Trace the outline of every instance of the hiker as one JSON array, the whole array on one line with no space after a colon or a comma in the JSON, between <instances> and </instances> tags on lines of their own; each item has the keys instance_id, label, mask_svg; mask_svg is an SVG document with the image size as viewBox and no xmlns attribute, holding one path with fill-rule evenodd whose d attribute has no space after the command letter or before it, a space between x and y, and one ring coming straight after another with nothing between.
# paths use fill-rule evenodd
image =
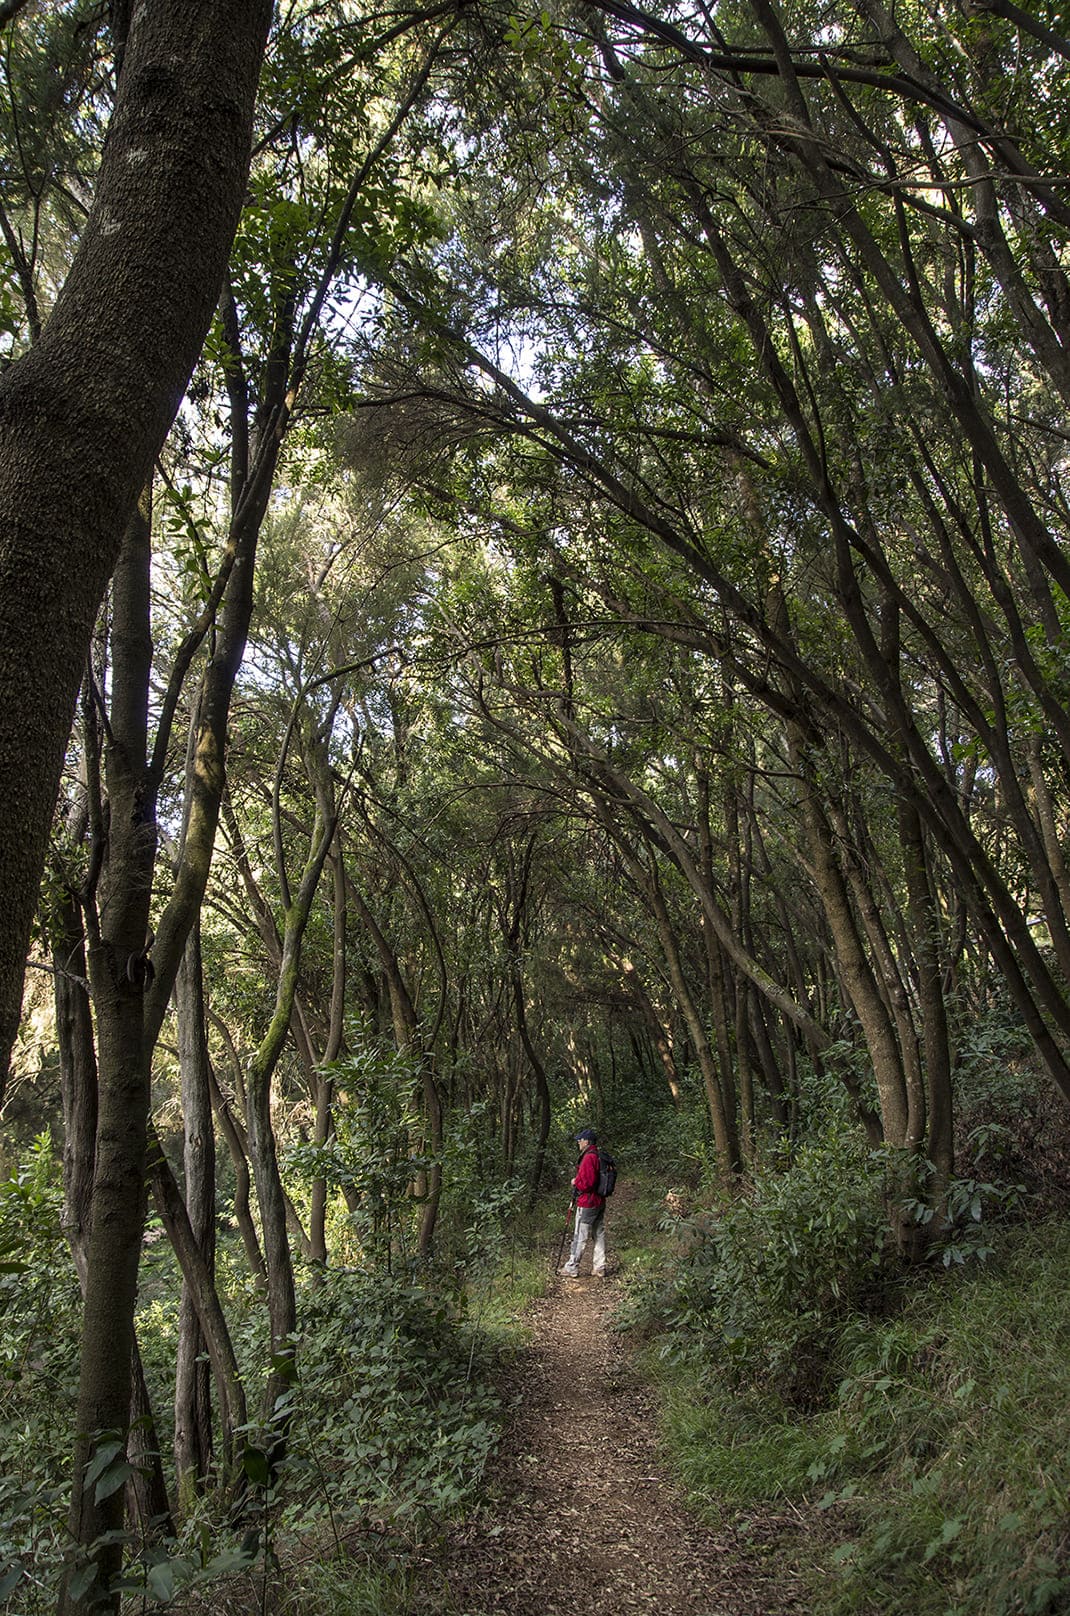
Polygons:
<instances>
[{"instance_id":1,"label":"hiker","mask_svg":"<svg viewBox=\"0 0 1070 1616\"><path fill-rule=\"evenodd\" d=\"M605 1242L605 1200L598 1192L600 1168L596 1134L589 1128L580 1131L575 1137L582 1150L572 1184L576 1209L573 1239L569 1257L561 1272L567 1277L577 1277L580 1260L589 1238L593 1236L592 1274L596 1277L604 1276L606 1263Z\"/></svg>"}]
</instances>

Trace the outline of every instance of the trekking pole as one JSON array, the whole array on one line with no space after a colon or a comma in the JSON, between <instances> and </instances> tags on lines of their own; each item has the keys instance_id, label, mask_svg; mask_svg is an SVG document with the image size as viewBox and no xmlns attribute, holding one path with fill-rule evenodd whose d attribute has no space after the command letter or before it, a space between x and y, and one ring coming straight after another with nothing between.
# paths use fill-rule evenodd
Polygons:
<instances>
[{"instance_id":1,"label":"trekking pole","mask_svg":"<svg viewBox=\"0 0 1070 1616\"><path fill-rule=\"evenodd\" d=\"M569 1208L567 1214L555 1265L555 1273L560 1270L563 1253L566 1239L576 1204L573 1199L569 1204Z\"/></svg>"}]
</instances>

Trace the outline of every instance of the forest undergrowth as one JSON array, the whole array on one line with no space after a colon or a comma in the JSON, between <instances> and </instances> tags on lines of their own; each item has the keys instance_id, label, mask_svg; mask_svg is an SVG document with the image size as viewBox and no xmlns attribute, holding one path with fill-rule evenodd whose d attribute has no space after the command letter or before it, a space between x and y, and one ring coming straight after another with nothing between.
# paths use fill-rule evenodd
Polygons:
<instances>
[{"instance_id":1,"label":"forest undergrowth","mask_svg":"<svg viewBox=\"0 0 1070 1616\"><path fill-rule=\"evenodd\" d=\"M480 1228L480 1252L431 1274L403 1261L394 1269L341 1268L303 1271L298 1378L273 1418L286 1426L286 1456L279 1469L261 1474L269 1434L259 1421L246 1429L244 1474L237 1494L210 1487L186 1509L175 1536L159 1522L131 1532L124 1611L165 1610L196 1616L225 1607L244 1616L375 1616L406 1609L410 1565L440 1525L475 1497L503 1421L499 1376L522 1336L523 1303L545 1283L545 1241L524 1242L504 1216L517 1198L503 1193ZM0 1185L0 1611L16 1616L53 1612L65 1560L69 1449L78 1371L78 1289L60 1225L62 1189L53 1144L46 1132ZM139 1343L154 1401L161 1447L174 1441L166 1385L175 1338L178 1286L171 1249L150 1225L142 1267ZM263 1372L268 1350L259 1298L225 1247L219 1260L243 1371L252 1387Z\"/></svg>"},{"instance_id":2,"label":"forest undergrowth","mask_svg":"<svg viewBox=\"0 0 1070 1616\"><path fill-rule=\"evenodd\" d=\"M793 1153L790 1172L775 1158L731 1201L677 1191L668 1214L651 1195L649 1216L660 1223L658 1250L637 1251L619 1319L659 1391L665 1446L694 1506L714 1524L761 1521L770 1514L811 1522L805 1534L788 1525L782 1549L808 1578L813 1616L1056 1616L1070 1607L1070 1313L1065 1131L1057 1121L1025 1182L1019 1182L1021 1137L1043 1133L1034 1094L1008 1081L1002 1124L986 1123L963 1139L960 1178L951 1186L958 1218L921 1267L904 1268L887 1239L887 1162L835 1125Z\"/></svg>"},{"instance_id":3,"label":"forest undergrowth","mask_svg":"<svg viewBox=\"0 0 1070 1616\"><path fill-rule=\"evenodd\" d=\"M1070 1607L1070 1319L1067 1130L1024 1078L996 1065L976 1109L965 1103L951 1225L923 1263L906 1266L889 1240L889 1164L832 1105L807 1136L766 1146L756 1167L731 1195L717 1191L702 1127L689 1112L621 1119L619 1155L629 1192L610 1207L611 1259L620 1276L608 1317L632 1374L654 1394L666 1463L710 1527L753 1544L764 1582L782 1564L816 1616L1056 1616ZM226 1605L243 1616L396 1616L426 1605L437 1543L485 1502L532 1302L551 1285L564 1205L560 1184L529 1217L519 1190L492 1195L455 1229L454 1261L432 1273L337 1268L303 1275L299 1380L288 1403L287 1462L266 1489L251 1468L243 1506L226 1510L212 1491L187 1511L177 1538L148 1533L133 1549L126 1609L199 1615ZM0 1446L0 1609L14 1616L51 1612L65 1547L68 1451L77 1371L78 1294L60 1225L60 1172L49 1137L42 1135L0 1185ZM174 1338L177 1282L167 1242L150 1233L143 1264L139 1338L150 1384L165 1387ZM223 1250L220 1263L244 1371L253 1386L266 1354L261 1307ZM166 1397L157 1397L161 1446L172 1441Z\"/></svg>"}]
</instances>

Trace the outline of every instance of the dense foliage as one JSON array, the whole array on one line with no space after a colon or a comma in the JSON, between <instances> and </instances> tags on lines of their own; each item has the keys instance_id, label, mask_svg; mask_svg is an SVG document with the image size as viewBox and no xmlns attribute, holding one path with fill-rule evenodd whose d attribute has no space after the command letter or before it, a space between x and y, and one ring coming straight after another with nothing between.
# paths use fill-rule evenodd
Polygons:
<instances>
[{"instance_id":1,"label":"dense foliage","mask_svg":"<svg viewBox=\"0 0 1070 1616\"><path fill-rule=\"evenodd\" d=\"M999 4L889 12L877 1L635 5L619 0L520 8L487 0L390 12L302 1L277 9L260 83L249 183L214 321L101 606L67 754L4 1118L0 1236L6 1464L2 1588L14 1599L117 1606L124 1575L162 1598L299 1528L325 1473L349 1477L338 1520L450 1509L477 1484L495 1429L475 1341L518 1221L561 1177L576 1123L593 1118L698 1196L680 1262L646 1277L629 1314L744 1406L825 1410L840 1375L845 1408L920 1273L972 1269L999 1247L993 1215L1066 1211L1065 1105L1070 1096L1069 660L1067 44L1059 17ZM127 6L25 3L0 8L0 363L20 374L85 243L113 105L122 100ZM1041 1610L1043 1577L1004 1607Z\"/></svg>"}]
</instances>

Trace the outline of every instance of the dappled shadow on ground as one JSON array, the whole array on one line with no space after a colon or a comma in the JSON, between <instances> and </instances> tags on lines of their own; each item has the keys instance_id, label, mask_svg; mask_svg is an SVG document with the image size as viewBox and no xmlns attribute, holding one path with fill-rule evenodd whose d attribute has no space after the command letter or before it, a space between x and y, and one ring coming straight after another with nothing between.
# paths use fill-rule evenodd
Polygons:
<instances>
[{"instance_id":1,"label":"dappled shadow on ground","mask_svg":"<svg viewBox=\"0 0 1070 1616\"><path fill-rule=\"evenodd\" d=\"M802 1616L808 1606L785 1549L785 1522L768 1516L714 1531L691 1515L658 1462L655 1415L648 1395L630 1371L618 1338L607 1327L614 1289L613 1281L559 1279L532 1312L533 1339L515 1369L515 1413L490 1480L488 1501L475 1517L452 1529L435 1558L427 1558L411 1616L641 1616Z\"/></svg>"}]
</instances>

